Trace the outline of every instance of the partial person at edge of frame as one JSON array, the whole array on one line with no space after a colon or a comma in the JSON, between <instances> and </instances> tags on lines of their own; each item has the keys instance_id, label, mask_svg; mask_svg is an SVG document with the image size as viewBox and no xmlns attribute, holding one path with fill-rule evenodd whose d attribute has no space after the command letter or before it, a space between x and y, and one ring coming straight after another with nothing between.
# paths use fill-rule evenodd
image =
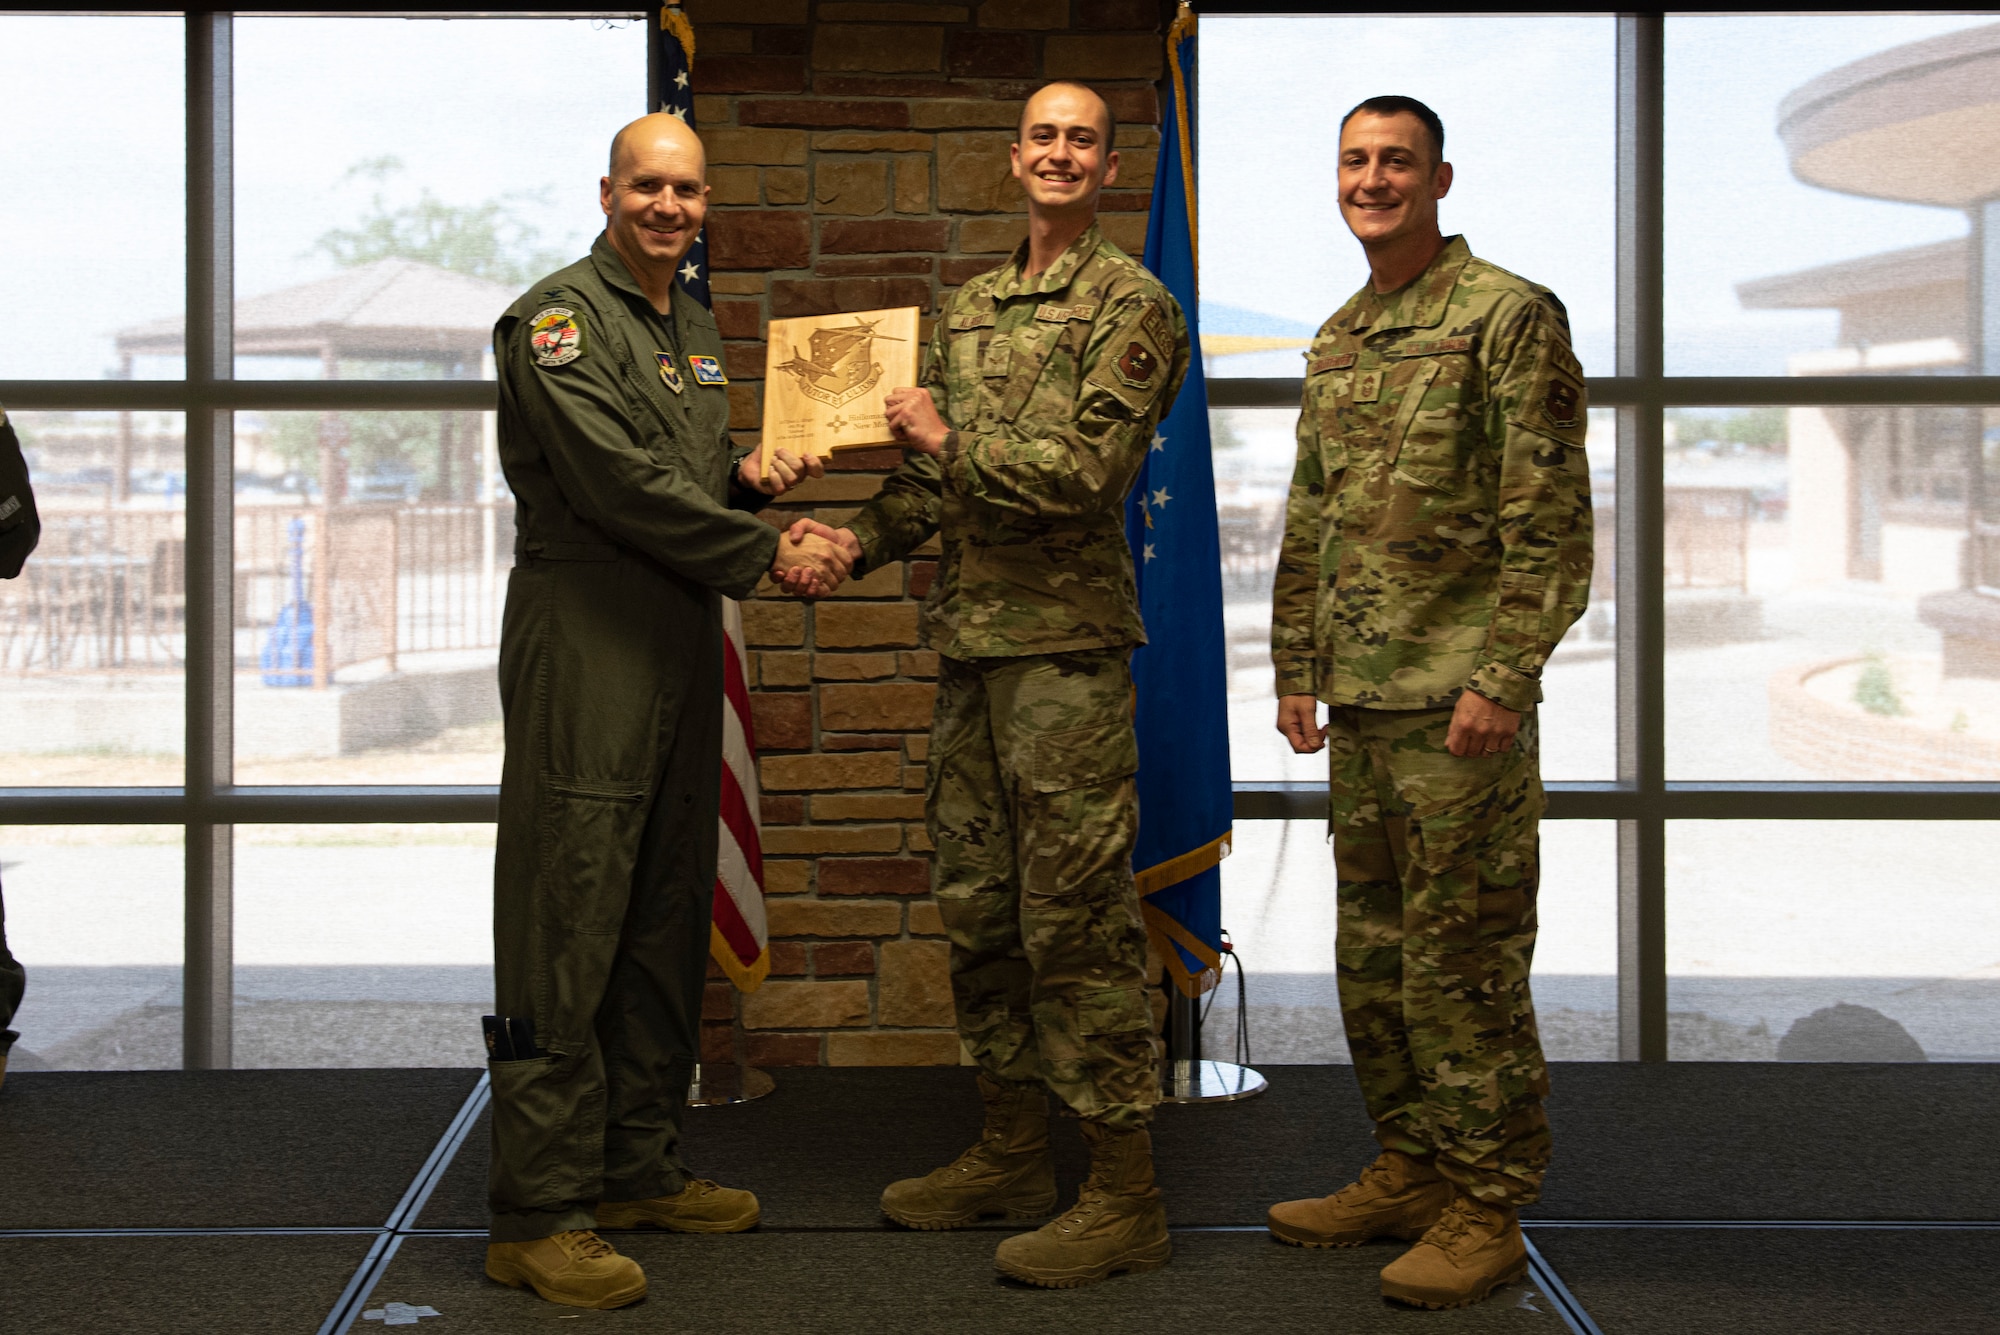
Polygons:
<instances>
[{"instance_id":1,"label":"partial person at edge of frame","mask_svg":"<svg viewBox=\"0 0 2000 1335\"><path fill-rule=\"evenodd\" d=\"M0 578L9 579L18 576L40 540L40 522L27 465L17 435L4 407L0 404ZM0 892L0 1088L4 1088L8 1057L19 1035L9 1027L25 992L25 970L11 952L6 941L4 892Z\"/></svg>"},{"instance_id":2,"label":"partial person at edge of frame","mask_svg":"<svg viewBox=\"0 0 2000 1335\"><path fill-rule=\"evenodd\" d=\"M917 386L892 389L885 405L906 460L845 529L801 520L790 532L836 537L863 572L900 560L935 532L942 546L935 582L920 611L923 641L941 655L926 787L935 894L948 936L958 1032L976 1062L986 1121L980 1139L949 1165L887 1187L881 1209L908 1228L954 1229L986 1216L1044 1217L1057 1203L1048 1139L1048 1090L1078 1118L1092 1163L1075 1205L1039 1229L1004 1239L994 1257L1001 1273L1036 1286L1066 1287L1165 1265L1172 1249L1153 1169L1149 1124L1158 1096L1157 1056L1146 982L1147 945L1131 864L1138 819L1129 657L1144 639L1123 507L1151 442L1191 363L1185 317L1164 286L1103 236L1095 220L1100 191L1116 178L1115 126L1107 103L1085 85L1057 80L1025 102L1010 159L1028 201L1029 235L1006 262L960 287L938 316Z\"/></svg>"},{"instance_id":3,"label":"partial person at edge of frame","mask_svg":"<svg viewBox=\"0 0 2000 1335\"><path fill-rule=\"evenodd\" d=\"M1436 113L1410 97L1371 97L1342 120L1338 169L1340 212L1369 260L1370 281L1321 327L1310 348L1273 610L1278 727L1299 754L1329 749L1331 822L1338 887L1337 976L1346 1036L1381 1153L1356 1182L1327 1197L1273 1205L1268 1226L1284 1242L1344 1247L1385 1235L1415 1244L1380 1272L1383 1296L1430 1309L1473 1304L1525 1273L1528 1258L1516 1211L1537 1199L1550 1157L1546 1072L1529 991L1538 881L1538 822L1545 806L1537 749L1541 668L1586 605L1593 557L1585 394L1563 307L1551 291L1474 257L1462 237L1442 235L1437 214L1454 178Z\"/></svg>"},{"instance_id":4,"label":"partial person at edge of frame","mask_svg":"<svg viewBox=\"0 0 2000 1335\"><path fill-rule=\"evenodd\" d=\"M712 1234L753 1228L761 1216L755 1195L693 1177L679 1154L684 1103L696 1059L717 859L723 698L722 596L745 597L767 574L827 592L847 574L848 555L821 537L788 538L756 517L758 507L822 466L780 450L769 479L730 441L721 339L711 315L675 279L702 225L708 198L702 143L677 117L656 113L629 124L614 139L599 201L608 222L586 258L535 283L495 325L500 463L517 503L516 564L509 579L498 659L505 743L495 866L496 1016L488 1018L493 1130L487 1275L558 1303L590 1308L622 1307L647 1293L644 1272L594 1230L648 1226Z\"/></svg>"}]
</instances>

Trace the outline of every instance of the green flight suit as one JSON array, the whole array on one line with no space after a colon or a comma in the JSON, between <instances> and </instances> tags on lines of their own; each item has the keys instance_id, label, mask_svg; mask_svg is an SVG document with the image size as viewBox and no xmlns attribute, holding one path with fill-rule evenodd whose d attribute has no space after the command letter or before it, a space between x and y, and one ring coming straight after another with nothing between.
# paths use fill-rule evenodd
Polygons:
<instances>
[{"instance_id":1,"label":"green flight suit","mask_svg":"<svg viewBox=\"0 0 2000 1335\"><path fill-rule=\"evenodd\" d=\"M501 462L518 507L516 547L503 622L499 672L506 739L495 869L495 953L498 1014L532 1019L543 1057L493 1062L492 1240L521 1241L594 1226L594 1202L668 1195L686 1181L677 1150L681 1112L697 1048L717 854L723 695L720 596L744 597L771 566L779 534L752 514L764 498L734 490L719 335L711 314L676 288L671 321L656 312L602 235L587 258L537 283L495 325Z\"/></svg>"},{"instance_id":2,"label":"green flight suit","mask_svg":"<svg viewBox=\"0 0 2000 1335\"><path fill-rule=\"evenodd\" d=\"M951 945L950 965L960 1037L987 1075L1007 1083L1045 1083L1076 1115L1122 1131L1144 1127L1159 1094L1145 983L1146 940L1131 864L1138 818L1129 652L1145 639L1124 523L1124 500L1192 358L1184 319L1171 294L1093 225L1040 275L1025 275L1026 250L955 292L937 323L920 379L952 431L937 457L914 452L852 523L868 569L902 557L935 532L943 547L936 580L919 614L925 643L942 654L926 785L936 897Z\"/></svg>"},{"instance_id":3,"label":"green flight suit","mask_svg":"<svg viewBox=\"0 0 2000 1335\"><path fill-rule=\"evenodd\" d=\"M1538 821L1545 804L1537 757L1541 668L1588 598L1593 545L1583 383L1562 306L1548 290L1479 259L1455 236L1417 279L1388 295L1365 286L1322 327L1310 348L1286 530L1274 585L1273 650L1278 695L1312 693L1329 705L1330 805L1338 884L1337 972L1347 1038L1378 1140L1387 1148L1436 1159L1439 1171L1477 1199L1513 1207L1536 1200L1550 1154L1545 1072L1529 987L1538 882ZM1453 757L1445 746L1454 706L1467 689L1525 715L1514 746L1496 755Z\"/></svg>"}]
</instances>

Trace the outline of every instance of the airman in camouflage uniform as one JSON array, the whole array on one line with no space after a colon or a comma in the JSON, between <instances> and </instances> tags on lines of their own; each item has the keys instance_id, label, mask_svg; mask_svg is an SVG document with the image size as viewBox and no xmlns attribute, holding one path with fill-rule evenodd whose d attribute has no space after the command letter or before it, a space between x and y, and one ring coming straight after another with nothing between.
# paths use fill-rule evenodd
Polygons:
<instances>
[{"instance_id":1,"label":"airman in camouflage uniform","mask_svg":"<svg viewBox=\"0 0 2000 1335\"><path fill-rule=\"evenodd\" d=\"M1562 306L1548 290L1474 257L1461 237L1437 238L1440 248L1413 279L1385 293L1368 284L1323 325L1310 347L1283 547L1274 585L1273 648L1278 696L1300 701L1310 729L1313 697L1330 707L1331 813L1339 896L1337 971L1348 1043L1384 1155L1361 1181L1332 1197L1273 1206L1272 1231L1303 1245L1345 1245L1384 1233L1422 1242L1383 1275L1385 1294L1431 1307L1476 1300L1526 1266L1513 1211L1537 1198L1551 1147L1542 1103L1548 1085L1527 982L1536 929L1537 823L1545 804L1536 755L1540 672L1562 634L1584 610L1593 556L1583 382ZM1480 735L1466 718L1503 719Z\"/></svg>"},{"instance_id":2,"label":"airman in camouflage uniform","mask_svg":"<svg viewBox=\"0 0 2000 1335\"><path fill-rule=\"evenodd\" d=\"M1032 238L1003 265L960 288L937 320L920 377L935 412L936 454L915 450L850 526L861 571L899 560L936 532L943 540L936 580L920 611L923 641L941 655L926 795L936 894L949 938L957 1021L988 1104L987 1135L955 1164L885 1191L884 1212L913 1228L953 1228L985 1214L1046 1214L1056 1199L1047 1151L1045 1086L1082 1120L1094 1171L1067 1226L1007 1240L996 1259L1002 1271L1029 1282L1061 1286L1164 1263L1170 1249L1151 1169L1148 1122L1159 1091L1145 975L1146 942L1131 865L1138 820L1129 653L1145 639L1124 523L1124 501L1191 361L1186 322L1170 293L1084 216L1069 243L1034 267ZM1110 113L1088 89L1057 83L1029 101L1018 151L1034 224L1045 199L1084 178ZM924 438L904 399L890 395L889 416Z\"/></svg>"}]
</instances>

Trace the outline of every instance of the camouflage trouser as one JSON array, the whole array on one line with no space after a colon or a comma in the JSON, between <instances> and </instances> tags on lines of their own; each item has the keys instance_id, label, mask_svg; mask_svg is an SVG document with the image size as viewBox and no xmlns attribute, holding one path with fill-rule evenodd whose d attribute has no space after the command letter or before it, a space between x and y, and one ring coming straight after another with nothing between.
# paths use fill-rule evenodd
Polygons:
<instances>
[{"instance_id":1,"label":"camouflage trouser","mask_svg":"<svg viewBox=\"0 0 2000 1335\"><path fill-rule=\"evenodd\" d=\"M1396 711L1330 708L1331 817L1338 882L1338 976L1345 1026L1357 1073L1381 1145L1414 1155L1436 1154L1438 1170L1478 1199L1516 1207L1536 1200L1551 1152L1543 1105L1548 1083L1529 988L1538 881L1538 820L1546 804L1538 770L1536 714L1525 714L1515 747L1495 756L1453 757L1445 746L1452 710Z\"/></svg>"},{"instance_id":2,"label":"camouflage trouser","mask_svg":"<svg viewBox=\"0 0 2000 1335\"><path fill-rule=\"evenodd\" d=\"M928 773L928 813L937 900L951 944L951 972L960 1034L979 1066L996 1079L1016 1083L1043 1082L1080 1116L1122 1130L1144 1126L1158 1097L1155 1049L1145 985L1146 940L1131 865L1138 820L1129 649L941 662Z\"/></svg>"}]
</instances>

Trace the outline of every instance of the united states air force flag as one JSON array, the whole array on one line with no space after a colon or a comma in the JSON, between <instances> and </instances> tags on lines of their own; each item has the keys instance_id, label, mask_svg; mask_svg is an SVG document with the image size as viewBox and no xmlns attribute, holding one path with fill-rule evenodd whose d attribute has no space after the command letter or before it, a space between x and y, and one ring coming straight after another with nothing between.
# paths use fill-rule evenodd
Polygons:
<instances>
[{"instance_id":1,"label":"united states air force flag","mask_svg":"<svg viewBox=\"0 0 2000 1335\"><path fill-rule=\"evenodd\" d=\"M1227 726L1227 688L1219 545L1205 385L1199 353L1194 180L1186 94L1195 54L1195 16L1184 8L1167 37L1172 75L1143 261L1181 303L1197 351L1177 399L1157 430L1128 506L1128 527L1149 643L1134 654L1141 819L1134 864L1147 927L1181 991L1192 996L1202 989L1202 974L1221 968L1220 860L1230 848L1232 803Z\"/></svg>"},{"instance_id":2,"label":"united states air force flag","mask_svg":"<svg viewBox=\"0 0 2000 1335\"><path fill-rule=\"evenodd\" d=\"M691 127L695 127L694 101L691 81L695 42L692 25L678 6L662 6L656 34L660 103L654 110L676 115ZM711 306L711 299L705 230L697 236L680 272L680 283L703 306Z\"/></svg>"},{"instance_id":3,"label":"united states air force flag","mask_svg":"<svg viewBox=\"0 0 2000 1335\"><path fill-rule=\"evenodd\" d=\"M760 804L742 622L738 603L724 598L724 730L718 848L718 872L712 903L711 956L736 986L747 993L761 985L770 967L758 812ZM657 109L679 116L692 128L695 124L690 77L695 41L692 25L678 7L663 6L657 33L661 102ZM697 238L679 275L683 287L705 306L711 305L704 234Z\"/></svg>"}]
</instances>

